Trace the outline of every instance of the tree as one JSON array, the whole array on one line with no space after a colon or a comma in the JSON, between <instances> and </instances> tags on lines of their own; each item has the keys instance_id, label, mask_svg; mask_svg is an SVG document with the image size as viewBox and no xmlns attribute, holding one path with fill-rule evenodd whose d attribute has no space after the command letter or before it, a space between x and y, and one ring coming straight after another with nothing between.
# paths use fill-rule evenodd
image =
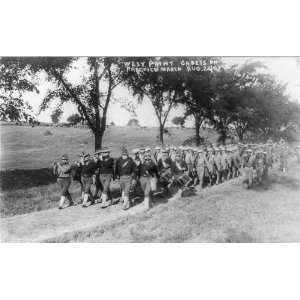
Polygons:
<instances>
[{"instance_id":1,"label":"tree","mask_svg":"<svg viewBox=\"0 0 300 300\"><path fill-rule=\"evenodd\" d=\"M278 81L271 75L260 71L264 66L259 62L247 62L240 67L234 66L227 69L222 69L217 75L217 83L216 87L217 95L213 103L212 112L213 117L212 122L215 128L220 134L220 141L224 143L226 139L230 135L232 130L237 135L240 141L243 141L246 133L250 133L258 139L265 140L269 137L277 138L282 135L285 127L285 134L291 135L287 132L296 126L297 112L297 106L290 101L289 97L286 93L286 86Z\"/></svg>"},{"instance_id":2,"label":"tree","mask_svg":"<svg viewBox=\"0 0 300 300\"><path fill-rule=\"evenodd\" d=\"M63 112L61 108L56 108L52 113L50 117L51 117L51 119L54 124L58 124L62 116Z\"/></svg>"},{"instance_id":3,"label":"tree","mask_svg":"<svg viewBox=\"0 0 300 300\"><path fill-rule=\"evenodd\" d=\"M71 115L67 118L67 122L71 124L72 125L76 125L81 122L82 122L82 117L77 113Z\"/></svg>"},{"instance_id":4,"label":"tree","mask_svg":"<svg viewBox=\"0 0 300 300\"><path fill-rule=\"evenodd\" d=\"M179 116L177 116L172 119L172 123L177 126L184 127L185 119L186 118Z\"/></svg>"},{"instance_id":5,"label":"tree","mask_svg":"<svg viewBox=\"0 0 300 300\"><path fill-rule=\"evenodd\" d=\"M101 148L103 136L106 128L107 113L112 97L113 90L122 82L120 75L123 64L121 64L122 58L108 57L48 57L29 57L25 58L12 58L21 65L23 69L29 69L34 75L42 72L46 73L48 81L53 84L53 88L50 89L40 105L40 111L46 110L52 101L56 102L58 107L62 107L63 103L70 102L76 105L79 113L93 133L95 142L95 149ZM72 80L72 73L78 72L80 80Z\"/></svg>"},{"instance_id":6,"label":"tree","mask_svg":"<svg viewBox=\"0 0 300 300\"><path fill-rule=\"evenodd\" d=\"M136 71L127 71L124 75L124 81L125 83L133 93L134 96L137 96L140 103L146 98L150 100L153 106L159 125L159 140L162 145L164 144L164 133L166 132L165 127L170 111L176 106L183 90L182 83L182 75L178 72L153 71L150 66ZM136 65L145 63L145 65L149 66L152 60L159 61L161 58L140 57L136 57L131 59ZM172 58L164 57L163 59L175 62L181 59L179 58Z\"/></svg>"},{"instance_id":7,"label":"tree","mask_svg":"<svg viewBox=\"0 0 300 300\"><path fill-rule=\"evenodd\" d=\"M200 135L200 128L205 124L209 122L212 118L212 104L216 96L215 87L215 74L222 64L220 58L202 57L196 58L200 63L201 68L196 72L188 72L185 74L184 83L185 90L184 95L181 99L181 103L185 106L185 114L184 118L189 116L193 116L195 123L195 141L197 146L199 146L202 139Z\"/></svg>"},{"instance_id":8,"label":"tree","mask_svg":"<svg viewBox=\"0 0 300 300\"><path fill-rule=\"evenodd\" d=\"M0 58L0 120L17 121L30 121L34 120L32 108L28 103L24 101L23 96L24 92L39 92L34 82L34 78L28 68L23 68L18 62L13 59L8 58L9 57Z\"/></svg>"},{"instance_id":9,"label":"tree","mask_svg":"<svg viewBox=\"0 0 300 300\"><path fill-rule=\"evenodd\" d=\"M138 119L134 118L132 118L128 121L127 126L140 126L139 123Z\"/></svg>"}]
</instances>

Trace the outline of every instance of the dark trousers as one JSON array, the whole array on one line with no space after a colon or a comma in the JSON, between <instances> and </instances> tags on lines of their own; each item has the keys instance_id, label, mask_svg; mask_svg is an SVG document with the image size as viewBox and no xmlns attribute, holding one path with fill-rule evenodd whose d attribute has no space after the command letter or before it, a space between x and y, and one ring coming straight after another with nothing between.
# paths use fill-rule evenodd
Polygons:
<instances>
[{"instance_id":1,"label":"dark trousers","mask_svg":"<svg viewBox=\"0 0 300 300\"><path fill-rule=\"evenodd\" d=\"M71 182L71 178L69 177L65 177L67 178L58 178L57 181L60 187L61 192L61 196L70 197L69 189Z\"/></svg>"}]
</instances>

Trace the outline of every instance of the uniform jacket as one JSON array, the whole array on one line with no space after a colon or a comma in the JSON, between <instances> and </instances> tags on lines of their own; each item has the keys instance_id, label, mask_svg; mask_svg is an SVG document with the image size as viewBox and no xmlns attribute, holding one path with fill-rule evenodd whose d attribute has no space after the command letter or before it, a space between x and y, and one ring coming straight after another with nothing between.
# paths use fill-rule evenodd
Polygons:
<instances>
[{"instance_id":1,"label":"uniform jacket","mask_svg":"<svg viewBox=\"0 0 300 300\"><path fill-rule=\"evenodd\" d=\"M138 166L137 171L137 176L140 177L150 177L148 176L155 177L159 178L158 171L157 167L153 161L152 160L149 164L147 163L143 163Z\"/></svg>"},{"instance_id":2,"label":"uniform jacket","mask_svg":"<svg viewBox=\"0 0 300 300\"><path fill-rule=\"evenodd\" d=\"M133 159L129 157L126 159L125 160L121 157L117 160L116 165L115 174L117 177L124 176L128 176L135 177L136 168L136 164L134 163Z\"/></svg>"},{"instance_id":3,"label":"uniform jacket","mask_svg":"<svg viewBox=\"0 0 300 300\"><path fill-rule=\"evenodd\" d=\"M58 163L55 168L54 171L55 175L57 175L59 179L60 178L69 178L71 175L71 170L72 166L68 163L66 164L62 164Z\"/></svg>"},{"instance_id":4,"label":"uniform jacket","mask_svg":"<svg viewBox=\"0 0 300 300\"><path fill-rule=\"evenodd\" d=\"M158 169L158 172L161 173L167 170L168 169L170 169L172 164L172 161L170 157L167 157L164 161L161 157L159 160L157 165Z\"/></svg>"},{"instance_id":5,"label":"uniform jacket","mask_svg":"<svg viewBox=\"0 0 300 300\"><path fill-rule=\"evenodd\" d=\"M176 161L171 163L171 170L174 175L184 174L183 173L188 170L188 168L186 162L184 161L176 162Z\"/></svg>"},{"instance_id":6,"label":"uniform jacket","mask_svg":"<svg viewBox=\"0 0 300 300\"><path fill-rule=\"evenodd\" d=\"M95 173L98 168L98 163L93 160L91 160L81 166L81 172L82 176L92 177Z\"/></svg>"},{"instance_id":7,"label":"uniform jacket","mask_svg":"<svg viewBox=\"0 0 300 300\"><path fill-rule=\"evenodd\" d=\"M115 171L115 163L113 158L111 157L109 157L109 158L98 161L98 169L100 174L110 174L114 175Z\"/></svg>"},{"instance_id":8,"label":"uniform jacket","mask_svg":"<svg viewBox=\"0 0 300 300\"><path fill-rule=\"evenodd\" d=\"M216 168L217 168L216 165L215 159L214 155L210 155L209 157L208 155L207 162L207 166L210 173L211 174L213 174L214 173Z\"/></svg>"}]
</instances>

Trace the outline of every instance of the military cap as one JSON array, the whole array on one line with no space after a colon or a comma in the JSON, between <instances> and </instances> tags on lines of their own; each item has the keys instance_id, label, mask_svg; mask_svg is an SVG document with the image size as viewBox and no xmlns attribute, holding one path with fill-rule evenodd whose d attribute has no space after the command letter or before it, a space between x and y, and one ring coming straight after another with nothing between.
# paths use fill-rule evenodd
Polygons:
<instances>
[{"instance_id":1,"label":"military cap","mask_svg":"<svg viewBox=\"0 0 300 300\"><path fill-rule=\"evenodd\" d=\"M103 148L96 151L95 154L105 153L109 153L111 151L107 148L109 147L103 147Z\"/></svg>"},{"instance_id":2,"label":"military cap","mask_svg":"<svg viewBox=\"0 0 300 300\"><path fill-rule=\"evenodd\" d=\"M156 148L155 146L155 150L161 150L161 147L157 146Z\"/></svg>"},{"instance_id":3,"label":"military cap","mask_svg":"<svg viewBox=\"0 0 300 300\"><path fill-rule=\"evenodd\" d=\"M123 146L121 150L123 156L124 155L128 155L128 149L127 151L126 147Z\"/></svg>"},{"instance_id":4,"label":"military cap","mask_svg":"<svg viewBox=\"0 0 300 300\"><path fill-rule=\"evenodd\" d=\"M69 159L67 154L63 154L61 158L63 160L68 160Z\"/></svg>"},{"instance_id":5,"label":"military cap","mask_svg":"<svg viewBox=\"0 0 300 300\"><path fill-rule=\"evenodd\" d=\"M82 158L83 156L84 158L85 153L86 152L83 152L78 156Z\"/></svg>"},{"instance_id":6,"label":"military cap","mask_svg":"<svg viewBox=\"0 0 300 300\"><path fill-rule=\"evenodd\" d=\"M101 149L96 149L95 152L95 154L99 154L101 151Z\"/></svg>"},{"instance_id":7,"label":"military cap","mask_svg":"<svg viewBox=\"0 0 300 300\"><path fill-rule=\"evenodd\" d=\"M148 148L145 148L146 153L147 152L151 151L151 148L147 147Z\"/></svg>"},{"instance_id":8,"label":"military cap","mask_svg":"<svg viewBox=\"0 0 300 300\"><path fill-rule=\"evenodd\" d=\"M201 153L205 150L201 149L198 149L197 152L199 153Z\"/></svg>"}]
</instances>

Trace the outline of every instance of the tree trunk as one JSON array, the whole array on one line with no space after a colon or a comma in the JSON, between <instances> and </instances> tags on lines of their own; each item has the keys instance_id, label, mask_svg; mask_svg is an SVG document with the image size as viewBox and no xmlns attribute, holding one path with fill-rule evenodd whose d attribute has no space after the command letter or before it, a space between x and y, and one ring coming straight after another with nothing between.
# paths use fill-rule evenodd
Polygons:
<instances>
[{"instance_id":1,"label":"tree trunk","mask_svg":"<svg viewBox=\"0 0 300 300\"><path fill-rule=\"evenodd\" d=\"M160 124L159 129L159 140L162 146L164 146L164 128L163 124Z\"/></svg>"},{"instance_id":2,"label":"tree trunk","mask_svg":"<svg viewBox=\"0 0 300 300\"><path fill-rule=\"evenodd\" d=\"M195 121L195 139L197 148L199 145L200 147L201 142L200 131L200 120L198 116L196 115L194 115Z\"/></svg>"},{"instance_id":3,"label":"tree trunk","mask_svg":"<svg viewBox=\"0 0 300 300\"><path fill-rule=\"evenodd\" d=\"M241 142L243 142L243 135L244 137L243 131L238 131L238 135L240 143Z\"/></svg>"},{"instance_id":4,"label":"tree trunk","mask_svg":"<svg viewBox=\"0 0 300 300\"><path fill-rule=\"evenodd\" d=\"M100 129L95 132L94 131L95 147L95 151L101 149L102 147L102 141L104 133L104 131L102 127L101 129Z\"/></svg>"}]
</instances>

